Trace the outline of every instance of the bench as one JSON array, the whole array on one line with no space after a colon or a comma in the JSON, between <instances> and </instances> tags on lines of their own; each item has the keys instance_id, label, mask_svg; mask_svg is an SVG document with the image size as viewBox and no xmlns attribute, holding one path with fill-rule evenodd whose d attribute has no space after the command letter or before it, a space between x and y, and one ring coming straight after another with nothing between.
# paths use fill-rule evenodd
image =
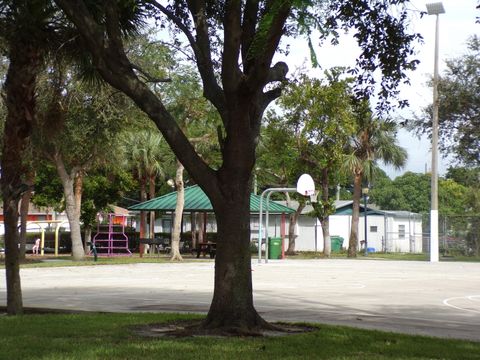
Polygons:
<instances>
[{"instance_id":1,"label":"bench","mask_svg":"<svg viewBox=\"0 0 480 360\"><path fill-rule=\"evenodd\" d=\"M209 255L211 259L215 258L216 252L216 243L210 242L201 242L203 243L198 243L196 249L195 248L196 253L196 257L199 258L201 253L203 253L204 258L208 252Z\"/></svg>"}]
</instances>

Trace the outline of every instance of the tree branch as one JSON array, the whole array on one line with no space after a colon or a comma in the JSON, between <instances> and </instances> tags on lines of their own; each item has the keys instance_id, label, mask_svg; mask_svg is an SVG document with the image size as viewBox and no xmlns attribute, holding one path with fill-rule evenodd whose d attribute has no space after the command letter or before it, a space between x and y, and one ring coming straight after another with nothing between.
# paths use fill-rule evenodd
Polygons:
<instances>
[{"instance_id":1,"label":"tree branch","mask_svg":"<svg viewBox=\"0 0 480 360\"><path fill-rule=\"evenodd\" d=\"M242 75L238 65L239 59L241 39L241 1L237 0L226 1L225 8L226 6L223 26L224 24L224 49L222 55L222 79L223 87L227 95L233 92L236 93L239 81Z\"/></svg>"},{"instance_id":2,"label":"tree branch","mask_svg":"<svg viewBox=\"0 0 480 360\"><path fill-rule=\"evenodd\" d=\"M287 75L289 69L287 64L284 62L277 62L274 66L269 69L267 80L266 79L267 83L278 81L285 81L286 79L286 73Z\"/></svg>"},{"instance_id":3,"label":"tree branch","mask_svg":"<svg viewBox=\"0 0 480 360\"><path fill-rule=\"evenodd\" d=\"M262 94L260 105L261 111L263 112L270 103L276 99L281 96L282 90L281 86L276 88L272 89Z\"/></svg>"},{"instance_id":4,"label":"tree branch","mask_svg":"<svg viewBox=\"0 0 480 360\"><path fill-rule=\"evenodd\" d=\"M259 8L259 0L247 0L245 7L242 26L242 39L241 37L242 45L242 59L244 71L248 73L248 65L249 63L247 58L248 52L253 41L255 35L257 19Z\"/></svg>"},{"instance_id":5,"label":"tree branch","mask_svg":"<svg viewBox=\"0 0 480 360\"><path fill-rule=\"evenodd\" d=\"M280 7L276 7L274 2L268 11L273 13L273 20L264 39L262 39L262 51L253 55L252 63L249 69L247 83L249 88L257 88L266 84L270 65L284 31L284 25L291 11L291 2L286 1L284 2L278 2ZM259 36L258 32L256 36Z\"/></svg>"},{"instance_id":6,"label":"tree branch","mask_svg":"<svg viewBox=\"0 0 480 360\"><path fill-rule=\"evenodd\" d=\"M95 21L85 5L84 1L76 0L55 0L76 26L95 60L95 64L103 78L113 86L127 95L152 119L177 157L184 165L192 176L207 189L212 189L217 186L217 180L216 173L199 157L194 148L179 127L175 120L162 103L146 85L138 79L134 72L131 64L125 54L122 43L118 41L118 30L113 29L115 16L112 9L107 9L107 15L113 14L113 18L107 20L109 28L108 32L109 40L109 45L106 49L103 45L105 41L104 34L99 25ZM114 6L112 2L107 2L106 7ZM119 56L123 59L111 58L114 54Z\"/></svg>"},{"instance_id":7,"label":"tree branch","mask_svg":"<svg viewBox=\"0 0 480 360\"><path fill-rule=\"evenodd\" d=\"M149 3L155 7L162 13L184 33L193 51L202 80L204 89L204 95L215 107L221 115L222 119L226 119L226 107L223 92L217 81L215 76L213 62L211 56L211 48L208 33L208 26L205 19L205 3L202 1L188 1L188 7L194 19L196 34L196 39L185 24L173 12L154 0L148 0Z\"/></svg>"},{"instance_id":8,"label":"tree branch","mask_svg":"<svg viewBox=\"0 0 480 360\"><path fill-rule=\"evenodd\" d=\"M172 79L170 78L157 78L152 76L146 71L138 65L134 64L131 64L132 68L135 70L136 70L144 76L146 81L152 83L167 83L172 81Z\"/></svg>"}]
</instances>

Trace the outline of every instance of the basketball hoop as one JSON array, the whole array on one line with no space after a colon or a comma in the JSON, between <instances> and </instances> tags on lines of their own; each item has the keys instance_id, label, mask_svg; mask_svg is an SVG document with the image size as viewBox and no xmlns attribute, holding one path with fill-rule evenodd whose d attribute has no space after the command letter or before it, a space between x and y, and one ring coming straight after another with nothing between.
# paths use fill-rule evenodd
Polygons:
<instances>
[{"instance_id":1,"label":"basketball hoop","mask_svg":"<svg viewBox=\"0 0 480 360\"><path fill-rule=\"evenodd\" d=\"M310 196L315 194L315 185L313 179L310 175L306 174L302 174L304 175L301 175L297 182L297 192L304 196Z\"/></svg>"},{"instance_id":2,"label":"basketball hoop","mask_svg":"<svg viewBox=\"0 0 480 360\"><path fill-rule=\"evenodd\" d=\"M310 199L311 204L312 203L316 203L318 202L317 199L319 192L320 191L314 191L313 193L309 195Z\"/></svg>"}]
</instances>

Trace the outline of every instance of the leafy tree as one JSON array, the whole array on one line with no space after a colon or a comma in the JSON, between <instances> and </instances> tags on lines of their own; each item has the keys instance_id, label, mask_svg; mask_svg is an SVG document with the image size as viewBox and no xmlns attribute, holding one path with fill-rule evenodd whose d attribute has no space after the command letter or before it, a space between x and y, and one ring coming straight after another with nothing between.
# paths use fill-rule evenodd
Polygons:
<instances>
[{"instance_id":1,"label":"leafy tree","mask_svg":"<svg viewBox=\"0 0 480 360\"><path fill-rule=\"evenodd\" d=\"M90 242L91 233L91 229L96 220L97 212L104 211L108 211L110 205L117 203L125 192L132 190L136 184L129 173L114 164L110 164L107 166L89 171L83 182L81 214L81 220L85 230L85 243ZM35 191L32 202L38 206L47 207L52 207L55 211L60 212L65 211L65 205L63 193L63 186L55 166L52 162L44 160L37 163L36 170L35 183L34 185Z\"/></svg>"},{"instance_id":2,"label":"leafy tree","mask_svg":"<svg viewBox=\"0 0 480 360\"><path fill-rule=\"evenodd\" d=\"M429 211L430 205L430 176L426 174L407 172L389 183L377 183L371 192L371 201L385 210L399 210L410 211L418 213L424 213Z\"/></svg>"},{"instance_id":3,"label":"leafy tree","mask_svg":"<svg viewBox=\"0 0 480 360\"><path fill-rule=\"evenodd\" d=\"M352 223L349 241L348 254L349 257L356 257L358 244L359 244L358 233L359 215L362 187L364 180L368 181L372 179L378 161L400 168L405 164L407 157L406 150L398 145L396 137L397 126L395 122L389 119L381 119L374 117L369 108L368 102L360 102L356 107L354 111L356 123L356 131L347 149L343 166L347 172L353 175L353 200Z\"/></svg>"},{"instance_id":4,"label":"leafy tree","mask_svg":"<svg viewBox=\"0 0 480 360\"><path fill-rule=\"evenodd\" d=\"M446 215L463 214L470 210L469 207L469 197L472 195L468 188L450 179L441 179L439 186L439 207L439 212Z\"/></svg>"},{"instance_id":5,"label":"leafy tree","mask_svg":"<svg viewBox=\"0 0 480 360\"><path fill-rule=\"evenodd\" d=\"M471 214L472 214L470 222L467 226L463 226L462 230L466 230L466 234L467 244L473 249L476 256L480 256L480 195L479 197L480 192L478 188L473 189L469 195L466 203L469 208Z\"/></svg>"},{"instance_id":6,"label":"leafy tree","mask_svg":"<svg viewBox=\"0 0 480 360\"><path fill-rule=\"evenodd\" d=\"M324 240L324 251L326 255L330 254L329 215L335 212L334 201L331 196L330 185L333 179L334 184L338 183L340 174L339 169L343 153L343 149L354 130L354 125L351 107L351 93L348 81L340 79L341 69L335 69L326 73L327 81L312 79L304 75L300 76L298 81L287 87L279 102L283 114L276 117L276 123L283 124L284 136L274 136L274 142L283 141L289 138L291 143L288 147L279 144L279 151L275 148L268 152L270 158L286 160L284 173L299 177L299 172L308 172L321 187L321 195L317 203L313 204L315 214L321 222ZM294 236L289 236L289 253L294 251ZM293 183L295 178L290 177L288 182ZM305 202L301 202L299 206L303 207ZM298 216L298 211L293 217ZM282 153L285 157L279 157Z\"/></svg>"},{"instance_id":7,"label":"leafy tree","mask_svg":"<svg viewBox=\"0 0 480 360\"><path fill-rule=\"evenodd\" d=\"M125 98L107 87L97 87L94 97L88 86L75 80L75 74L69 67L59 63L55 63L48 72L42 86L42 105L33 139L37 150L55 165L62 184L65 203L65 210L69 221L72 244L72 255L75 260L81 260L85 255L80 228L80 224L83 183L87 171L91 170L104 164L109 161L114 163L116 158L116 139L125 119L122 107L125 103Z\"/></svg>"},{"instance_id":8,"label":"leafy tree","mask_svg":"<svg viewBox=\"0 0 480 360\"><path fill-rule=\"evenodd\" d=\"M198 78L192 73L186 70L181 78L173 77L172 83L168 85L169 89L163 89L168 96L166 100L166 107L175 118L181 129L185 133L197 152L203 158L206 163L213 164L208 160L213 160L214 156L213 154L218 151L213 143L217 117L211 106L202 96ZM179 249L184 202L184 165L177 159L177 165L175 179L175 188L177 192L177 201L173 225L172 240L172 255L171 260L182 260ZM194 230L191 234L195 234Z\"/></svg>"},{"instance_id":9,"label":"leafy tree","mask_svg":"<svg viewBox=\"0 0 480 360\"><path fill-rule=\"evenodd\" d=\"M459 163L476 166L480 165L480 46L480 38L475 34L468 41L466 53L456 58L446 60L446 69L440 78L438 87L439 97L439 131L440 149L446 155L454 156ZM432 118L432 104L424 109L423 116L408 124L419 133L431 134Z\"/></svg>"},{"instance_id":10,"label":"leafy tree","mask_svg":"<svg viewBox=\"0 0 480 360\"><path fill-rule=\"evenodd\" d=\"M285 63L272 64L273 58L278 49L282 36L298 33L298 25L313 27L318 24L325 31L333 33L341 26L358 29L356 37L362 50L362 55L359 59L359 68L366 70L365 76L358 77L365 93L373 92L374 79L369 73L375 69L381 69L383 76L381 84L383 95L394 93L397 84L406 79L404 69L415 67L416 62L409 60L412 42L417 36L405 33L406 11L401 9L396 17L390 11L391 3L403 5L403 1L354 1L328 2L329 21L324 21L317 6L323 2L261 1L171 1L164 4L154 0L127 2L134 9L147 4L147 10L158 19L158 24L171 26L174 33L185 36L202 80L203 94L216 109L222 121L222 128L219 132L219 145L222 155L222 165L217 169L208 166L199 155L163 102L137 75L124 50L121 31L117 25L122 15L115 1L105 1L100 4L105 17L98 17L96 7L90 2L74 0L56 0L78 29L93 58L96 67L105 80L132 98L135 102L155 123L182 164L211 200L217 220L219 237L215 270L215 288L211 306L203 327L237 332L249 332L269 325L255 311L253 304L249 242L249 199L251 174L255 164L255 152L260 131L262 115L269 104L280 95L281 89L276 83L285 79L288 69Z\"/></svg>"},{"instance_id":11,"label":"leafy tree","mask_svg":"<svg viewBox=\"0 0 480 360\"><path fill-rule=\"evenodd\" d=\"M124 135L123 144L123 155L125 153L126 165L133 170L133 173L140 186L140 201L146 201L148 197L151 199L155 197L156 179L160 176L165 177L166 169L170 167L173 162L166 144L162 136L149 127L143 129L130 131ZM147 221L145 211L140 214L140 236L145 238ZM153 229L155 216L153 211L150 218L150 238L154 238ZM141 247L140 251L144 251Z\"/></svg>"},{"instance_id":12,"label":"leafy tree","mask_svg":"<svg viewBox=\"0 0 480 360\"><path fill-rule=\"evenodd\" d=\"M51 0L1 0L0 5L0 45L4 46L9 60L9 66L5 84L7 115L4 130L3 148L1 164L2 172L1 184L4 208L6 256L7 312L11 314L21 314L23 309L18 261L19 257L17 225L18 217L18 202L23 193L28 192L30 184L27 158L24 154L36 115L35 93L37 77L44 65L44 59L53 53L57 57L65 56L70 58L81 53L77 52L81 47L71 25ZM123 30L128 30L128 22L133 20L131 8L127 6L119 23ZM24 205L22 212L25 218L26 213Z\"/></svg>"},{"instance_id":13,"label":"leafy tree","mask_svg":"<svg viewBox=\"0 0 480 360\"><path fill-rule=\"evenodd\" d=\"M267 114L267 124L262 130L261 138L258 150L258 156L256 167L255 181L259 184L261 189L273 186L287 187L296 182L298 178L304 171L300 162L299 132L295 132L294 126L285 118L272 111ZM295 254L295 230L299 215L301 214L306 205L305 197L294 194L285 193L287 200L287 206L294 208L290 200L294 199L298 201L298 205L294 213L290 215L288 234L288 245L287 254Z\"/></svg>"},{"instance_id":14,"label":"leafy tree","mask_svg":"<svg viewBox=\"0 0 480 360\"><path fill-rule=\"evenodd\" d=\"M372 201L383 209L388 210L398 210L409 211L417 213L428 213L430 209L430 193L431 187L430 174L423 174L407 172L389 183L382 183L375 186L371 193ZM474 191L450 178L444 179L439 179L439 212L443 215L455 215L464 214L470 210L469 199Z\"/></svg>"},{"instance_id":15,"label":"leafy tree","mask_svg":"<svg viewBox=\"0 0 480 360\"><path fill-rule=\"evenodd\" d=\"M88 248L88 244L91 240L92 227L97 220L97 214L102 211L110 211L110 206L117 203L125 192L131 191L136 184L130 174L118 166L112 165L88 173L84 180L83 185L81 213L81 218L85 232L85 241L86 249Z\"/></svg>"},{"instance_id":16,"label":"leafy tree","mask_svg":"<svg viewBox=\"0 0 480 360\"><path fill-rule=\"evenodd\" d=\"M45 54L56 37L51 37L52 42L46 41L48 36L55 34L53 30L54 22L50 22L55 11L50 5L50 1L34 0L32 1L0 1L0 31L1 43L9 59L8 69L4 86L7 115L4 126L3 146L1 164L2 171L1 184L4 208L6 269L7 297L7 313L13 315L23 313L23 304L21 292L21 284L19 272L19 254L18 247L19 239L17 229L19 200L28 187L25 182L25 177L27 170L24 158L35 115L36 103L35 89L37 75L41 68Z\"/></svg>"},{"instance_id":17,"label":"leafy tree","mask_svg":"<svg viewBox=\"0 0 480 360\"><path fill-rule=\"evenodd\" d=\"M476 167L477 168L456 167L450 166L447 170L445 177L447 179L451 179L458 183L463 185L467 187L475 188L479 188L480 176L480 168Z\"/></svg>"},{"instance_id":18,"label":"leafy tree","mask_svg":"<svg viewBox=\"0 0 480 360\"><path fill-rule=\"evenodd\" d=\"M141 36L132 40L129 46L129 56L135 60L135 67L148 83L155 94L163 97L166 108L175 118L181 128L195 148L206 162L211 164L217 151L213 151L213 142L218 115L214 112L212 107L202 95L199 78L190 66L181 63L177 55L178 51L171 50L157 41L153 41L147 36ZM175 188L177 192L177 203L173 225L171 249L172 260L182 260L179 247L184 201L184 182L183 178L184 168L179 160L174 161L161 138L157 138L162 144L162 149L154 150L154 143L150 148L149 153L163 159L163 167L170 167L166 164L176 162L175 181ZM155 196L154 177L150 177L149 193L150 199ZM153 236L154 212L150 213L151 236ZM131 143L136 143L135 135L132 133ZM155 135L150 134L146 135L152 140ZM163 171L162 176L166 176L167 171ZM133 149L139 145L132 144Z\"/></svg>"},{"instance_id":19,"label":"leafy tree","mask_svg":"<svg viewBox=\"0 0 480 360\"><path fill-rule=\"evenodd\" d=\"M44 159L37 162L34 187L35 189L35 193L32 198L32 202L39 207L50 207L55 209L55 211L63 211L64 209L62 205L63 193L62 185L55 167L52 163Z\"/></svg>"}]
</instances>

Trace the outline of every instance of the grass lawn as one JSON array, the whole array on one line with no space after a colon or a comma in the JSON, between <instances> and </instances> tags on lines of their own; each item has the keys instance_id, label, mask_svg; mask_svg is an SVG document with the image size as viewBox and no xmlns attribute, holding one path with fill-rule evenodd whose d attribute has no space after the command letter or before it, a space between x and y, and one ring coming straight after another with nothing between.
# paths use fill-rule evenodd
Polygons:
<instances>
[{"instance_id":1,"label":"grass lawn","mask_svg":"<svg viewBox=\"0 0 480 360\"><path fill-rule=\"evenodd\" d=\"M144 263L161 263L170 262L170 256L163 254L159 256L155 255L144 255L141 259L138 254L134 254L131 256L99 257L95 262L93 256L87 256L83 261L73 261L71 256L65 255L56 257L52 255L42 256L37 256L27 255L27 257L21 264L21 268L44 267L53 267L76 266L107 265L125 264ZM201 261L212 260L208 257L197 259L192 255L182 255L185 261ZM4 268L4 258L0 258L0 268Z\"/></svg>"},{"instance_id":2,"label":"grass lawn","mask_svg":"<svg viewBox=\"0 0 480 360\"><path fill-rule=\"evenodd\" d=\"M27 257L21 264L21 268L44 267L85 266L98 265L132 264L137 263L161 263L170 262L170 257L168 254L154 255L144 255L141 259L137 253L130 256L104 257L99 257L96 262L92 256L88 256L82 261L73 261L71 256L65 255L54 257L53 255L37 256L27 255ZM369 253L367 257L362 253L358 253L358 260L372 259L387 260L422 261L428 261L429 257L428 254L398 253ZM326 259L322 252L299 252L295 255L290 255L286 258L299 260L306 259ZM439 261L451 261L480 262L480 257L455 255L457 256L441 256ZM207 256L198 259L193 255L187 254L183 254L184 261L214 261ZM332 253L330 259L346 259L347 255L345 251L340 253ZM4 257L0 257L0 268L4 268ZM255 253L251 259L257 259Z\"/></svg>"},{"instance_id":3,"label":"grass lawn","mask_svg":"<svg viewBox=\"0 0 480 360\"><path fill-rule=\"evenodd\" d=\"M480 343L412 336L342 327L314 325L318 330L307 333L279 337L261 338L241 338L193 337L180 339L172 338L149 338L136 335L131 328L136 325L186 319L200 318L195 315L158 314L38 314L18 317L0 316L0 359L190 359L366 359L480 359Z\"/></svg>"},{"instance_id":4,"label":"grass lawn","mask_svg":"<svg viewBox=\"0 0 480 360\"><path fill-rule=\"evenodd\" d=\"M418 253L369 253L366 257L363 252L359 252L356 259L362 260L365 259L397 260L410 261L429 261L429 255L424 253L416 254ZM455 255L456 256L440 256L440 261L453 261L476 262L480 262L480 257ZM289 256L286 258L295 259L323 259L326 257L320 252L299 252L297 255ZM339 253L332 253L330 258L334 259L338 259L347 258L347 253L343 251Z\"/></svg>"}]
</instances>

